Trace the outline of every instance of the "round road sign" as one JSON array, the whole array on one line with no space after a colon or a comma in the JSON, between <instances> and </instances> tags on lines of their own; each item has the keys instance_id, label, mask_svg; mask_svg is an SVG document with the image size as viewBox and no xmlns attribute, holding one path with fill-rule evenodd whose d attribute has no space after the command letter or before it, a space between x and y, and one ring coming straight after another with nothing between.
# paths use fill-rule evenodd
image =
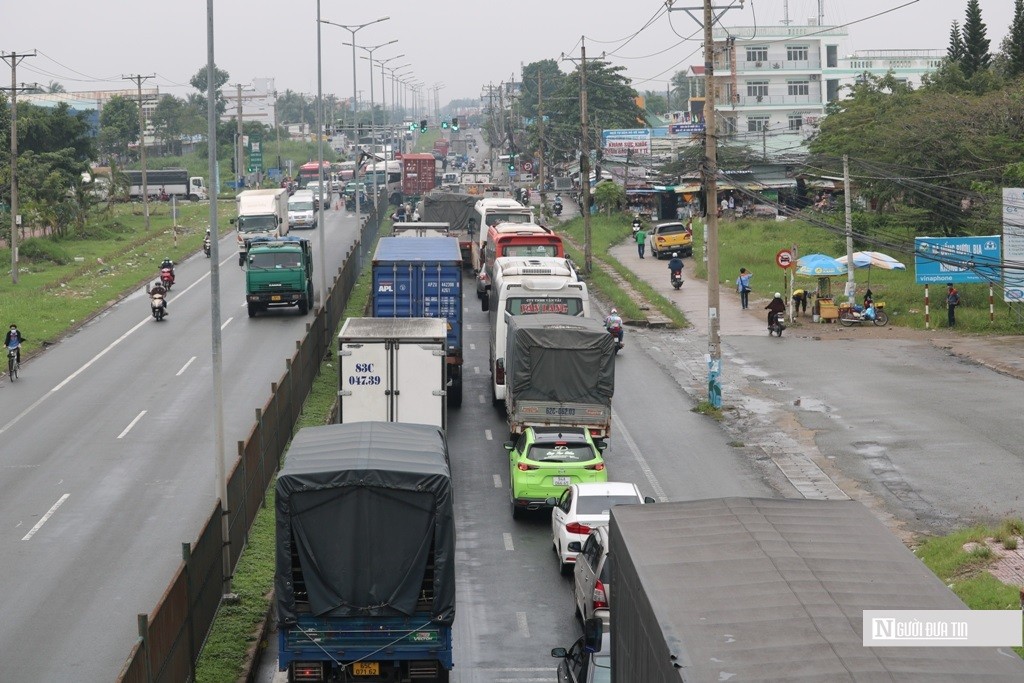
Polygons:
<instances>
[{"instance_id":1,"label":"round road sign","mask_svg":"<svg viewBox=\"0 0 1024 683\"><path fill-rule=\"evenodd\" d=\"M792 252L786 249L782 249L776 253L776 262L778 266L784 269L787 269L793 266L793 257Z\"/></svg>"},{"instance_id":2,"label":"round road sign","mask_svg":"<svg viewBox=\"0 0 1024 683\"><path fill-rule=\"evenodd\" d=\"M533 166L532 162L525 162L523 165L523 170L526 172L532 172L533 168Z\"/></svg>"}]
</instances>

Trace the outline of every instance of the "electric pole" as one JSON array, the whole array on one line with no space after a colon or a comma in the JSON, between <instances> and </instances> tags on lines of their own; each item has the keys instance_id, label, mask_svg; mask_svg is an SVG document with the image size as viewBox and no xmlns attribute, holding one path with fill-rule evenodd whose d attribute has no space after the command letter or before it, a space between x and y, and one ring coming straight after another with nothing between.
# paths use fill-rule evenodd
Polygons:
<instances>
[{"instance_id":1,"label":"electric pole","mask_svg":"<svg viewBox=\"0 0 1024 683\"><path fill-rule=\"evenodd\" d=\"M589 275L592 268L592 240L590 206L589 157L589 133L587 111L587 74L585 44L585 37L581 37L581 60L580 71L581 77L580 102L581 112L582 148L580 168L580 174L583 188L584 246L584 272Z\"/></svg>"},{"instance_id":2,"label":"electric pole","mask_svg":"<svg viewBox=\"0 0 1024 683\"><path fill-rule=\"evenodd\" d=\"M11 185L11 224L10 237L12 284L18 284L18 227L17 223L18 205L17 160L18 155L17 140L17 96L16 67L24 58L37 56L35 50L31 53L0 53L0 57L10 65L12 77L11 88L11 141L10 145L11 153L10 165Z\"/></svg>"},{"instance_id":3,"label":"electric pole","mask_svg":"<svg viewBox=\"0 0 1024 683\"><path fill-rule=\"evenodd\" d=\"M846 250L848 271L847 292L848 302L852 304L855 300L855 282L853 256L852 213L852 206L848 155L844 154L843 159L844 194Z\"/></svg>"},{"instance_id":4,"label":"electric pole","mask_svg":"<svg viewBox=\"0 0 1024 683\"><path fill-rule=\"evenodd\" d=\"M146 230L149 231L151 227L150 219L145 144L145 116L143 108L142 93L141 85L143 81L156 77L154 75L146 76L135 74L137 75L123 76L122 80L130 80L136 83L137 87L137 97L139 113L139 139L140 157L142 181L142 189L145 223Z\"/></svg>"},{"instance_id":5,"label":"electric pole","mask_svg":"<svg viewBox=\"0 0 1024 683\"><path fill-rule=\"evenodd\" d=\"M245 170L243 170L244 157L243 142L243 128L242 119L243 115L242 94L243 83L235 83L237 100L236 105L236 144L235 148L236 178L234 179L237 183L238 179L245 176ZM236 188L241 191L244 183L238 182Z\"/></svg>"},{"instance_id":6,"label":"electric pole","mask_svg":"<svg viewBox=\"0 0 1024 683\"><path fill-rule=\"evenodd\" d=\"M536 112L538 127L539 169L541 215L546 205L545 172L545 161L542 94L542 71L538 67L537 72L538 99Z\"/></svg>"}]
</instances>

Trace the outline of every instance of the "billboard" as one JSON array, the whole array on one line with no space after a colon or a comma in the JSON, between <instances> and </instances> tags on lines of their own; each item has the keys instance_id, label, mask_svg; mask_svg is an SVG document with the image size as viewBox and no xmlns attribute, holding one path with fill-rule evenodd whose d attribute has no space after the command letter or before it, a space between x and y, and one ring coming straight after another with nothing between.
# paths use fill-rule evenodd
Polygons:
<instances>
[{"instance_id":1,"label":"billboard","mask_svg":"<svg viewBox=\"0 0 1024 683\"><path fill-rule=\"evenodd\" d=\"M602 146L607 154L625 156L630 150L635 154L651 155L651 130L644 128L638 129L615 129L602 131Z\"/></svg>"},{"instance_id":2,"label":"billboard","mask_svg":"<svg viewBox=\"0 0 1024 683\"><path fill-rule=\"evenodd\" d=\"M1001 281L1001 237L997 235L974 237L925 237L915 238L915 284L954 283L981 283Z\"/></svg>"},{"instance_id":3,"label":"billboard","mask_svg":"<svg viewBox=\"0 0 1024 683\"><path fill-rule=\"evenodd\" d=\"M1024 188L1004 188L1002 213L1003 231L1003 256L1005 268L1003 272L1003 294L1005 302L1024 302Z\"/></svg>"}]
</instances>

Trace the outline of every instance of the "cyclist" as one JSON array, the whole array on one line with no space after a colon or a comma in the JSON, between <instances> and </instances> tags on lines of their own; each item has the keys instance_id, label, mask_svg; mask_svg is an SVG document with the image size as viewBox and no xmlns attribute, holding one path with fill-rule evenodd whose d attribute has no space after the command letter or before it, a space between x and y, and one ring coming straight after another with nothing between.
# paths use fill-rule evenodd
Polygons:
<instances>
[{"instance_id":1,"label":"cyclist","mask_svg":"<svg viewBox=\"0 0 1024 683\"><path fill-rule=\"evenodd\" d=\"M5 337L4 344L5 348L16 350L16 358L19 365L20 365L20 350L21 344L26 340L16 325L12 323Z\"/></svg>"}]
</instances>

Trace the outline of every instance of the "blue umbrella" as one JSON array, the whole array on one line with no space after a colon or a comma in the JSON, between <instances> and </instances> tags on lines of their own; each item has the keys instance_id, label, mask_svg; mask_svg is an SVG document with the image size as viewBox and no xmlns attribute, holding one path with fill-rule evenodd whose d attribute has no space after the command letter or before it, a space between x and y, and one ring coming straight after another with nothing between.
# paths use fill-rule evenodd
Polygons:
<instances>
[{"instance_id":1,"label":"blue umbrella","mask_svg":"<svg viewBox=\"0 0 1024 683\"><path fill-rule=\"evenodd\" d=\"M798 259L796 273L798 275L817 277L826 277L842 275L848 272L847 266L833 258L824 254L809 254Z\"/></svg>"}]
</instances>

